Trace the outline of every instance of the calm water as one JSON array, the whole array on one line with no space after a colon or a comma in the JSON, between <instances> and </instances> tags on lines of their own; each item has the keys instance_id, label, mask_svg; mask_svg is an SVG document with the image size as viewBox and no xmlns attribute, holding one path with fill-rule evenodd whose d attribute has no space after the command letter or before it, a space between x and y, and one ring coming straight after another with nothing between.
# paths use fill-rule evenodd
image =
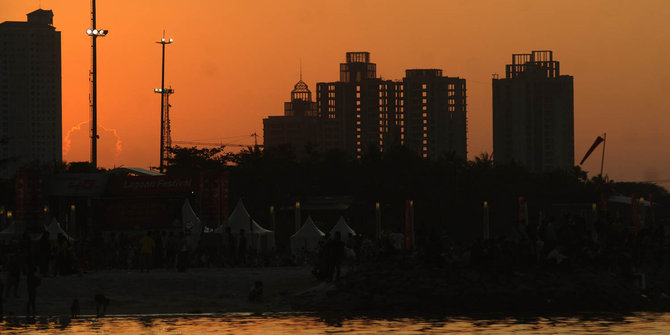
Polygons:
<instances>
[{"instance_id":1,"label":"calm water","mask_svg":"<svg viewBox=\"0 0 670 335\"><path fill-rule=\"evenodd\" d=\"M317 334L510 334L638 334L670 334L670 314L641 313L626 316L610 314L588 315L573 317L529 317L517 318L489 316L481 319L462 317L432 319L410 318L381 319L377 318L362 318L330 319L312 315L278 314L262 315L238 314L198 316L122 316L99 319L89 318L77 319L65 326L60 324L58 319L38 319L33 323L27 323L23 320L12 320L3 322L0 326L0 333L7 334L187 334L274 334L278 335Z\"/></svg>"}]
</instances>

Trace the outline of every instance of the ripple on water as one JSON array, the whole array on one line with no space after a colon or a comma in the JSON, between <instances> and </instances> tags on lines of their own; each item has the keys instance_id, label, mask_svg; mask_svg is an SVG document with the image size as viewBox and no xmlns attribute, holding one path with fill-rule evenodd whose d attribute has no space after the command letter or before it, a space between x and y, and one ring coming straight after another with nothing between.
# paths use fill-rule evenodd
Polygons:
<instances>
[{"instance_id":1,"label":"ripple on water","mask_svg":"<svg viewBox=\"0 0 670 335\"><path fill-rule=\"evenodd\" d=\"M19 318L6 318L0 325L0 334L51 334L55 333L82 334L98 333L107 334L199 334L207 333L228 334L259 334L282 335L317 334L442 334L509 334L513 333L532 334L567 334L571 335L590 334L661 334L670 332L670 313L638 313L630 315L604 314L587 314L576 316L546 317L540 316L507 317L493 316L432 318L356 317L321 316L308 314L264 314L176 315L114 316L100 319L92 318L83 318L64 321L58 317L33 319Z\"/></svg>"}]
</instances>

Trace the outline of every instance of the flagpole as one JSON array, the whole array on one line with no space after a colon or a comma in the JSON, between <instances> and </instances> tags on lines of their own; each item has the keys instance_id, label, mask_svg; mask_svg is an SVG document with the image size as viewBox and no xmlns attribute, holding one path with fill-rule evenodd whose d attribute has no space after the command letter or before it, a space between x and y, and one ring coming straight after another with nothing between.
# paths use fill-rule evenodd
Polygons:
<instances>
[{"instance_id":1,"label":"flagpole","mask_svg":"<svg viewBox=\"0 0 670 335\"><path fill-rule=\"evenodd\" d=\"M601 163L601 167L600 172L601 180L604 180L603 173L604 162L605 156L606 138L606 132L604 133L603 142L603 147Z\"/></svg>"}]
</instances>

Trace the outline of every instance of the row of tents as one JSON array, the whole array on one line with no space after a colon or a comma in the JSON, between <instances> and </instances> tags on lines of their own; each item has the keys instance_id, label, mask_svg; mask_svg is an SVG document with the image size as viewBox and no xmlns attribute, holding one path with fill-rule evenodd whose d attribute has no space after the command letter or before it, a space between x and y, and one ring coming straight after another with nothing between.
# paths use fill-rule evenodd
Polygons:
<instances>
[{"instance_id":1,"label":"row of tents","mask_svg":"<svg viewBox=\"0 0 670 335\"><path fill-rule=\"evenodd\" d=\"M43 225L44 231L37 234L31 234L31 239L36 240L41 239L43 234L48 234L50 240L57 240L59 235L63 235L63 237L69 241L74 241L74 239L63 229L58 221L53 217L49 225ZM19 226L16 222L12 222L0 232L0 240L7 240L16 238L22 236L25 231L25 227Z\"/></svg>"},{"instance_id":2,"label":"row of tents","mask_svg":"<svg viewBox=\"0 0 670 335\"><path fill-rule=\"evenodd\" d=\"M226 221L222 224L214 229L203 227L187 200L182 209L182 221L185 230L190 231L190 235L193 243L197 243L201 233L213 233L224 234L229 227L231 233L237 236L243 231L246 239L249 246L258 250L273 250L275 246L275 236L273 231L266 229L261 226L252 218L241 200L240 200ZM319 241L326 235L315 224L309 216L305 223L299 230L290 237L291 252L296 253L303 249L309 251L315 250L318 246ZM340 217L337 223L328 233L332 238L338 231L345 242L349 236L355 236L356 232L347 224L343 217Z\"/></svg>"},{"instance_id":3,"label":"row of tents","mask_svg":"<svg viewBox=\"0 0 670 335\"><path fill-rule=\"evenodd\" d=\"M214 229L204 227L201 221L186 199L182 208L182 227L192 247L196 247L203 233L208 234L224 234L229 227L231 233L238 237L243 230L249 247L259 250L269 251L275 248L275 237L273 231L263 228L252 218L240 199L227 220L222 224ZM318 246L319 242L326 235L316 225L310 216L302 227L289 238L292 252L296 253L302 249L313 252ZM52 218L50 224L44 225L42 233L30 235L33 240L41 238L44 233L49 234L49 240L56 240L61 234L69 241L75 240L64 230L56 219ZM355 236L356 232L348 225L344 218L340 217L337 223L328 233L332 238L338 231L344 242L351 236ZM16 222L12 222L0 232L0 240L14 239L23 235L26 227L20 227Z\"/></svg>"},{"instance_id":4,"label":"row of tents","mask_svg":"<svg viewBox=\"0 0 670 335\"><path fill-rule=\"evenodd\" d=\"M324 238L325 233L321 231L310 217L308 217L305 223L297 232L290 237L291 251L295 254L299 253L301 249L308 252L316 250L320 241ZM347 224L343 217L340 217L337 223L329 232L329 238L333 238L339 231L342 241L346 242L348 238L352 237L356 235L355 231Z\"/></svg>"}]
</instances>

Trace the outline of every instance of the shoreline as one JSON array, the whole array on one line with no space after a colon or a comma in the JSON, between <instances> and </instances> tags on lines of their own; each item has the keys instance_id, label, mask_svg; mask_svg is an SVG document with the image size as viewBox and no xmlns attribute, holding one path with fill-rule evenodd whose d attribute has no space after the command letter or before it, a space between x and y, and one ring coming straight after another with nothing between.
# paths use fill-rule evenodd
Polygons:
<instances>
[{"instance_id":1,"label":"shoreline","mask_svg":"<svg viewBox=\"0 0 670 335\"><path fill-rule=\"evenodd\" d=\"M104 317L191 317L239 315L314 315L322 317L420 318L471 317L481 315L500 317L577 316L586 315L623 316L641 312L661 313L670 311L670 298L663 296L666 289L642 292L629 285L623 285L620 279L608 272L579 269L569 272L544 272L535 274L513 273L502 275L495 284L483 273L469 269L453 271L449 274L419 268L369 269L348 273L339 281L328 283L316 281L309 266L295 267L239 268L195 268L182 273L162 270L148 272L107 270L77 276L53 277L44 278L37 290L37 318L70 316L70 304L75 297L80 301L80 318L97 318L93 298L95 294L101 293L111 300ZM25 277L21 277L20 298L3 298L5 319L25 317L27 294L25 290ZM264 282L264 296L262 302L250 302L247 296L252 285L257 279ZM649 287L670 286L654 276L649 276ZM560 300L546 303L547 297L559 297Z\"/></svg>"},{"instance_id":2,"label":"shoreline","mask_svg":"<svg viewBox=\"0 0 670 335\"><path fill-rule=\"evenodd\" d=\"M112 270L106 270L78 275L42 278L42 283L37 289L36 308L38 316L46 316L70 315L70 307L74 298L79 299L80 315L96 315L94 299L95 294L104 294L110 301L105 315L193 314L238 312L236 313L279 312L291 311L287 298L317 284L308 267L270 267L268 268L195 268L184 272L168 271L160 269L148 272ZM27 296L24 276L21 276L18 298L3 298L4 315L25 315ZM248 302L248 293L253 283L258 280L264 282L264 299L260 302Z\"/></svg>"}]
</instances>

